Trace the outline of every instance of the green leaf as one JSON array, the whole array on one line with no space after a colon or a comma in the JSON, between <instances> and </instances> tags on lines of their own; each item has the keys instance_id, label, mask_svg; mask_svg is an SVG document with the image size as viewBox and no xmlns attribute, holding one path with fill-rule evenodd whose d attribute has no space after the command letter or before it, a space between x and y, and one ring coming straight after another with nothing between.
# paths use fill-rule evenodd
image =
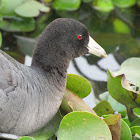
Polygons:
<instances>
[{"instance_id":1,"label":"green leaf","mask_svg":"<svg viewBox=\"0 0 140 140\"><path fill-rule=\"evenodd\" d=\"M72 111L85 111L90 112L94 114L96 114L93 110L93 109L88 106L82 99L70 90L67 88L66 88L64 96L61 104L61 108L66 112L68 113Z\"/></svg>"},{"instance_id":2,"label":"green leaf","mask_svg":"<svg viewBox=\"0 0 140 140\"><path fill-rule=\"evenodd\" d=\"M124 119L122 120L126 122L129 127L131 124L128 118L122 118Z\"/></svg>"},{"instance_id":3,"label":"green leaf","mask_svg":"<svg viewBox=\"0 0 140 140\"><path fill-rule=\"evenodd\" d=\"M123 88L129 91L129 95L134 102L138 105L140 105L140 90L139 92L140 84L140 70L139 72L140 66L140 58L137 58L133 57L135 58L130 58L123 62L119 71L111 73L116 77L120 75L123 75L123 73L125 77L124 78L122 82L122 84Z\"/></svg>"},{"instance_id":4,"label":"green leaf","mask_svg":"<svg viewBox=\"0 0 140 140\"><path fill-rule=\"evenodd\" d=\"M132 140L132 136L131 131L129 127L125 121L123 120L121 120L121 140Z\"/></svg>"},{"instance_id":5,"label":"green leaf","mask_svg":"<svg viewBox=\"0 0 140 140\"><path fill-rule=\"evenodd\" d=\"M0 22L0 29L10 32L29 32L34 30L35 28L35 22L33 18L23 18L17 17L19 18L12 19L4 20Z\"/></svg>"},{"instance_id":6,"label":"green leaf","mask_svg":"<svg viewBox=\"0 0 140 140\"><path fill-rule=\"evenodd\" d=\"M130 33L130 29L129 29L128 25L121 20L119 19L115 19L113 22L114 28L117 33L122 33L129 34Z\"/></svg>"},{"instance_id":7,"label":"green leaf","mask_svg":"<svg viewBox=\"0 0 140 140\"><path fill-rule=\"evenodd\" d=\"M93 7L98 10L104 12L109 12L113 10L114 9L114 5L112 1L113 0L94 0L92 4Z\"/></svg>"},{"instance_id":8,"label":"green leaf","mask_svg":"<svg viewBox=\"0 0 140 140\"><path fill-rule=\"evenodd\" d=\"M140 0L137 0L137 5L140 6Z\"/></svg>"},{"instance_id":9,"label":"green leaf","mask_svg":"<svg viewBox=\"0 0 140 140\"><path fill-rule=\"evenodd\" d=\"M131 130L133 134L137 133L140 137L140 126L134 126L130 128L132 129Z\"/></svg>"},{"instance_id":10,"label":"green leaf","mask_svg":"<svg viewBox=\"0 0 140 140\"><path fill-rule=\"evenodd\" d=\"M109 102L105 101L102 101L92 109L98 114L96 115L100 116L108 114L113 114L113 110Z\"/></svg>"},{"instance_id":11,"label":"green leaf","mask_svg":"<svg viewBox=\"0 0 140 140\"><path fill-rule=\"evenodd\" d=\"M140 108L134 108L133 110L135 114L138 114L136 115L140 116Z\"/></svg>"},{"instance_id":12,"label":"green leaf","mask_svg":"<svg viewBox=\"0 0 140 140\"><path fill-rule=\"evenodd\" d=\"M116 77L112 76L114 74L109 71L108 72L108 86L107 84L108 90L110 94L114 99L128 107L134 108L138 106L137 105L135 101L135 100L132 99L130 95L132 94L132 92L127 90L123 88L122 83L122 78L124 78L124 76L122 75Z\"/></svg>"},{"instance_id":13,"label":"green leaf","mask_svg":"<svg viewBox=\"0 0 140 140\"><path fill-rule=\"evenodd\" d=\"M2 44L2 36L0 31L0 48Z\"/></svg>"},{"instance_id":14,"label":"green leaf","mask_svg":"<svg viewBox=\"0 0 140 140\"><path fill-rule=\"evenodd\" d=\"M131 127L134 126L140 126L140 118L135 120L131 123Z\"/></svg>"},{"instance_id":15,"label":"green leaf","mask_svg":"<svg viewBox=\"0 0 140 140\"><path fill-rule=\"evenodd\" d=\"M73 74L67 74L67 88L71 90L71 91L75 93L81 98L83 98L89 95L91 91L91 86L88 80L85 78L79 75Z\"/></svg>"},{"instance_id":16,"label":"green leaf","mask_svg":"<svg viewBox=\"0 0 140 140\"><path fill-rule=\"evenodd\" d=\"M114 4L119 7L122 8L127 8L132 6L135 5L136 1L137 0L113 0Z\"/></svg>"},{"instance_id":17,"label":"green leaf","mask_svg":"<svg viewBox=\"0 0 140 140\"><path fill-rule=\"evenodd\" d=\"M0 13L4 16L15 16L16 15L14 11L16 7L23 3L25 0L1 0L1 2Z\"/></svg>"},{"instance_id":18,"label":"green leaf","mask_svg":"<svg viewBox=\"0 0 140 140\"><path fill-rule=\"evenodd\" d=\"M50 10L50 8L45 6L38 2L33 0L29 0L31 1L28 1L21 5L16 8L15 11L18 15L25 17L35 17L39 15L40 11L43 12L49 12Z\"/></svg>"},{"instance_id":19,"label":"green leaf","mask_svg":"<svg viewBox=\"0 0 140 140\"><path fill-rule=\"evenodd\" d=\"M36 140L33 138L28 136L24 136L18 139L19 140Z\"/></svg>"},{"instance_id":20,"label":"green leaf","mask_svg":"<svg viewBox=\"0 0 140 140\"><path fill-rule=\"evenodd\" d=\"M99 95L99 96L101 100L105 100L109 102L111 105L114 111L115 112L119 112L122 116L123 117L127 116L126 115L126 107L117 101L113 98L112 97L109 93L110 92L106 92L104 93Z\"/></svg>"},{"instance_id":21,"label":"green leaf","mask_svg":"<svg viewBox=\"0 0 140 140\"><path fill-rule=\"evenodd\" d=\"M103 139L112 140L111 132L110 131L106 123L101 119L97 116L87 112L74 112L67 114L63 119L60 125L58 133L58 140L82 140L99 139Z\"/></svg>"},{"instance_id":22,"label":"green leaf","mask_svg":"<svg viewBox=\"0 0 140 140\"><path fill-rule=\"evenodd\" d=\"M53 3L53 8L55 8L57 10L63 10L70 11L77 10L80 6L81 0L70 0L72 1L66 0L55 0Z\"/></svg>"},{"instance_id":23,"label":"green leaf","mask_svg":"<svg viewBox=\"0 0 140 140\"><path fill-rule=\"evenodd\" d=\"M109 116L105 118L104 117L104 121L108 124L106 125L114 125L120 121L121 115L120 114L116 114L114 115Z\"/></svg>"}]
</instances>

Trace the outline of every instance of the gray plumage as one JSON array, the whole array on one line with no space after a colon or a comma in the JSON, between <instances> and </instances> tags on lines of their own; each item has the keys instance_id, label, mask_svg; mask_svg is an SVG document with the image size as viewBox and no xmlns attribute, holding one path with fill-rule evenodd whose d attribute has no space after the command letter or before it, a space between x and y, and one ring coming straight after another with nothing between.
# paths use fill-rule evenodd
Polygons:
<instances>
[{"instance_id":1,"label":"gray plumage","mask_svg":"<svg viewBox=\"0 0 140 140\"><path fill-rule=\"evenodd\" d=\"M69 63L73 58L87 53L88 51L86 47L87 46L89 37L88 32L85 26L79 22L71 19L65 19L61 18L54 21L50 24L47 27L38 39L33 56L32 65L28 67L19 63L8 55L2 51L0 51L0 133L9 133L19 135L27 135L32 133L45 126L54 116L57 112L61 103L63 96L66 84L66 74ZM84 35L82 40L78 40L76 36L80 34Z\"/></svg>"}]
</instances>

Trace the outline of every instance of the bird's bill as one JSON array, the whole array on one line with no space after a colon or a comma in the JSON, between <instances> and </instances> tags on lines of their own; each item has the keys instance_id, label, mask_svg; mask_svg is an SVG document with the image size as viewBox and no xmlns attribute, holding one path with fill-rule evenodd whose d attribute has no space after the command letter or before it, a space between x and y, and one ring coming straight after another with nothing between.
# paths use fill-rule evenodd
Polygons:
<instances>
[{"instance_id":1,"label":"bird's bill","mask_svg":"<svg viewBox=\"0 0 140 140\"><path fill-rule=\"evenodd\" d=\"M104 49L93 39L89 36L89 42L87 47L89 51L89 53L93 54L100 57L107 57L107 55Z\"/></svg>"}]
</instances>

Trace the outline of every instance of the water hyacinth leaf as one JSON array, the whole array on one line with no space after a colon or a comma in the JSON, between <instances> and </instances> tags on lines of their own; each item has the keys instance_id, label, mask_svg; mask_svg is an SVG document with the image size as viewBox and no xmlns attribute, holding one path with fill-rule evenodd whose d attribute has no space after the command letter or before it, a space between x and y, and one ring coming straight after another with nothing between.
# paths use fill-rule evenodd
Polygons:
<instances>
[{"instance_id":1,"label":"water hyacinth leaf","mask_svg":"<svg viewBox=\"0 0 140 140\"><path fill-rule=\"evenodd\" d=\"M129 96L130 96L133 101L138 105L140 106L140 90L139 92L140 84L140 70L139 72L140 66L140 58L138 58L132 57L134 58L130 58L123 62L121 66L120 70L112 73L114 76L115 77L116 77L123 74L125 75L123 79L122 84L123 88L124 88L130 92Z\"/></svg>"},{"instance_id":2,"label":"water hyacinth leaf","mask_svg":"<svg viewBox=\"0 0 140 140\"><path fill-rule=\"evenodd\" d=\"M79 75L73 74L67 74L67 85L66 85L68 89L69 89L73 92L77 94L80 98L83 98L89 95L91 91L91 86L88 80L85 78Z\"/></svg>"},{"instance_id":3,"label":"water hyacinth leaf","mask_svg":"<svg viewBox=\"0 0 140 140\"><path fill-rule=\"evenodd\" d=\"M26 136L24 136L18 139L19 140L36 140L32 137Z\"/></svg>"},{"instance_id":4,"label":"water hyacinth leaf","mask_svg":"<svg viewBox=\"0 0 140 140\"><path fill-rule=\"evenodd\" d=\"M121 115L119 114L114 114L116 115L111 115L105 118L104 117L104 121L108 124L106 125L114 125L120 121L121 117Z\"/></svg>"},{"instance_id":5,"label":"water hyacinth leaf","mask_svg":"<svg viewBox=\"0 0 140 140\"><path fill-rule=\"evenodd\" d=\"M0 29L5 30L3 31L14 32L29 32L34 30L35 28L35 22L33 18L22 18L18 17L20 18L14 19L2 20L0 23Z\"/></svg>"},{"instance_id":6,"label":"water hyacinth leaf","mask_svg":"<svg viewBox=\"0 0 140 140\"><path fill-rule=\"evenodd\" d=\"M132 123L131 124L128 118L123 118L123 121L125 121L129 127L130 127L130 126Z\"/></svg>"},{"instance_id":7,"label":"water hyacinth leaf","mask_svg":"<svg viewBox=\"0 0 140 140\"><path fill-rule=\"evenodd\" d=\"M140 108L135 108L134 107L133 112L139 116L140 116Z\"/></svg>"},{"instance_id":8,"label":"water hyacinth leaf","mask_svg":"<svg viewBox=\"0 0 140 140\"><path fill-rule=\"evenodd\" d=\"M121 120L121 140L132 140L132 134L130 129L126 122L123 120Z\"/></svg>"},{"instance_id":9,"label":"water hyacinth leaf","mask_svg":"<svg viewBox=\"0 0 140 140\"><path fill-rule=\"evenodd\" d=\"M99 95L99 96L101 100L105 100L109 102L111 105L114 111L114 112L118 112L119 113L124 117L126 116L126 107L117 101L113 98L112 97L109 93L110 92L106 92Z\"/></svg>"},{"instance_id":10,"label":"water hyacinth leaf","mask_svg":"<svg viewBox=\"0 0 140 140\"><path fill-rule=\"evenodd\" d=\"M119 7L122 8L127 8L132 6L135 5L136 1L137 0L113 0L114 4Z\"/></svg>"},{"instance_id":11,"label":"water hyacinth leaf","mask_svg":"<svg viewBox=\"0 0 140 140\"><path fill-rule=\"evenodd\" d=\"M70 90L67 88L66 88L65 92L61 105L61 107L64 111L68 113L74 111L86 111L90 112L94 114L96 114L93 110L93 109L88 106L78 95L74 93Z\"/></svg>"},{"instance_id":12,"label":"water hyacinth leaf","mask_svg":"<svg viewBox=\"0 0 140 140\"><path fill-rule=\"evenodd\" d=\"M131 123L131 127L134 126L140 126L140 118L135 120Z\"/></svg>"},{"instance_id":13,"label":"water hyacinth leaf","mask_svg":"<svg viewBox=\"0 0 140 140\"><path fill-rule=\"evenodd\" d=\"M53 3L53 8L57 10L62 10L71 11L76 10L80 7L81 1L82 0L70 0L72 1L66 0L55 0Z\"/></svg>"},{"instance_id":14,"label":"water hyacinth leaf","mask_svg":"<svg viewBox=\"0 0 140 140\"><path fill-rule=\"evenodd\" d=\"M15 9L15 12L19 15L25 17L34 17L38 16L40 12L49 12L50 10L50 8L45 6L42 4L36 1L32 0L31 0L29 1L28 1L19 6Z\"/></svg>"},{"instance_id":15,"label":"water hyacinth leaf","mask_svg":"<svg viewBox=\"0 0 140 140\"><path fill-rule=\"evenodd\" d=\"M120 19L116 19L113 21L114 29L117 33L129 34L130 33L130 29L129 29L128 25L121 20Z\"/></svg>"},{"instance_id":16,"label":"water hyacinth leaf","mask_svg":"<svg viewBox=\"0 0 140 140\"><path fill-rule=\"evenodd\" d=\"M58 140L79 140L84 140L89 139L87 140L94 139L103 139L112 140L111 132L110 131L106 123L101 119L97 116L87 112L73 112L66 115L61 122L58 133Z\"/></svg>"},{"instance_id":17,"label":"water hyacinth leaf","mask_svg":"<svg viewBox=\"0 0 140 140\"><path fill-rule=\"evenodd\" d=\"M93 8L94 8L100 11L105 12L109 12L113 10L114 9L114 5L112 1L113 0L94 0L92 4Z\"/></svg>"},{"instance_id":18,"label":"water hyacinth leaf","mask_svg":"<svg viewBox=\"0 0 140 140\"><path fill-rule=\"evenodd\" d=\"M0 13L4 16L15 16L16 15L14 10L16 10L14 9L25 1L26 0L9 0L11 1L7 0L1 0L1 2Z\"/></svg>"},{"instance_id":19,"label":"water hyacinth leaf","mask_svg":"<svg viewBox=\"0 0 140 140\"><path fill-rule=\"evenodd\" d=\"M114 99L128 107L134 108L138 106L136 102L134 102L136 101L132 99L130 95L132 94L132 92L127 90L123 88L122 83L123 80L124 82L123 78L124 80L124 75L116 76L117 77L111 76L115 73L113 73L108 70L108 86L107 84L108 90L110 94Z\"/></svg>"},{"instance_id":20,"label":"water hyacinth leaf","mask_svg":"<svg viewBox=\"0 0 140 140\"><path fill-rule=\"evenodd\" d=\"M99 116L105 115L108 114L113 114L113 110L109 102L105 101L101 101L100 103L96 105L93 109L97 114Z\"/></svg>"},{"instance_id":21,"label":"water hyacinth leaf","mask_svg":"<svg viewBox=\"0 0 140 140\"><path fill-rule=\"evenodd\" d=\"M140 137L140 126L134 126L130 128L132 129L131 130L133 134L137 133Z\"/></svg>"},{"instance_id":22,"label":"water hyacinth leaf","mask_svg":"<svg viewBox=\"0 0 140 140\"><path fill-rule=\"evenodd\" d=\"M117 114L113 115L109 115L107 118L107 115L104 119L104 120L107 124L108 125L110 130L112 134L112 137L116 139L116 140L120 140L120 136L121 124L121 115L120 114Z\"/></svg>"},{"instance_id":23,"label":"water hyacinth leaf","mask_svg":"<svg viewBox=\"0 0 140 140\"><path fill-rule=\"evenodd\" d=\"M2 36L0 31L0 48L2 44Z\"/></svg>"}]
</instances>

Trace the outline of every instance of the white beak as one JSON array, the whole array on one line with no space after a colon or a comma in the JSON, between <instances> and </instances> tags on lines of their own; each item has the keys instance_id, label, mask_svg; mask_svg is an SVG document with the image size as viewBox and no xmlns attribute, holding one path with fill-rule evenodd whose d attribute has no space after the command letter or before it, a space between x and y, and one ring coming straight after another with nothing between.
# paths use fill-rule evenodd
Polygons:
<instances>
[{"instance_id":1,"label":"white beak","mask_svg":"<svg viewBox=\"0 0 140 140\"><path fill-rule=\"evenodd\" d=\"M93 54L100 57L107 57L107 55L104 49L96 42L89 36L89 42L87 47L89 51L89 53Z\"/></svg>"}]
</instances>

